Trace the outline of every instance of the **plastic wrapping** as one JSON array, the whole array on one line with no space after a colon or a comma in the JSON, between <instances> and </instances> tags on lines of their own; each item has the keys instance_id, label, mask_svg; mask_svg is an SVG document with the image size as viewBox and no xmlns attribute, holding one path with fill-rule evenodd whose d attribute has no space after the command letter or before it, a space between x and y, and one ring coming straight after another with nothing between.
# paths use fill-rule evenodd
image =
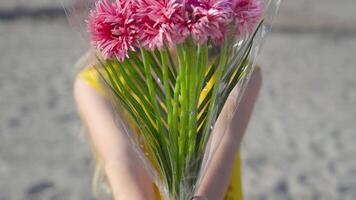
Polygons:
<instances>
[{"instance_id":1,"label":"plastic wrapping","mask_svg":"<svg viewBox=\"0 0 356 200\"><path fill-rule=\"evenodd\" d=\"M270 30L273 17L277 12L280 0L262 0L263 13L251 32L243 37L235 37L234 33L227 33L222 42L216 42L209 40L202 42L196 42L192 37L187 37L183 43L171 45L166 44L160 49L153 49L137 48L128 53L128 57L104 59L104 55L97 50L97 70L117 112L117 124L126 135L128 140L136 150L164 199L175 200L185 200L192 199L202 182L223 137L245 89L255 65L255 60L266 33ZM88 33L88 23L90 10L95 10L96 0L76 0L69 4L67 12L70 23L80 32L86 42L90 45L90 33ZM238 94L234 96L234 108L223 109L225 104L230 100L229 95L233 90L238 90ZM220 120L224 120L222 127L214 127Z\"/></svg>"}]
</instances>

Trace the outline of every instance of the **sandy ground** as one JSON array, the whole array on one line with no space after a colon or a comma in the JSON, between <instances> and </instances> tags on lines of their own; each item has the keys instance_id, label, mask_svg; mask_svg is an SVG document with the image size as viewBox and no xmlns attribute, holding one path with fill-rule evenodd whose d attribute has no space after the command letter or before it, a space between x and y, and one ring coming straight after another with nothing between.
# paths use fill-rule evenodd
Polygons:
<instances>
[{"instance_id":1,"label":"sandy ground","mask_svg":"<svg viewBox=\"0 0 356 200\"><path fill-rule=\"evenodd\" d=\"M356 28L355 1L351 0L338 1L326 0L302 1L284 2L274 30L269 36L259 57L258 63L263 66L264 84L252 121L242 146L244 191L247 200L356 200ZM0 200L94 200L90 193L90 154L74 105L71 89L75 71L72 67L75 61L85 50L81 44L79 36L68 25L64 17L46 18L31 18L27 17L12 19L1 18L2 14L11 12L15 7L27 7L33 10L49 7L59 8L60 3L37 0L28 1L14 0L5 0L0 2Z\"/></svg>"}]
</instances>

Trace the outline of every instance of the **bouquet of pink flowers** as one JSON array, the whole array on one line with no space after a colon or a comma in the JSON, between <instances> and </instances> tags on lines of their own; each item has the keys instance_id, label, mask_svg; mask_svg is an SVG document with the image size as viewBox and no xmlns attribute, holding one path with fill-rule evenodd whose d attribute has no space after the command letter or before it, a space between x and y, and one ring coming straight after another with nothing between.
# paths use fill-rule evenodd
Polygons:
<instances>
[{"instance_id":1,"label":"bouquet of pink flowers","mask_svg":"<svg viewBox=\"0 0 356 200\"><path fill-rule=\"evenodd\" d=\"M209 146L213 128L229 94L236 85L243 89L254 66L255 56L262 38L267 30L280 1L245 0L98 0L90 10L86 23L92 46L97 50L98 72L111 94L111 99L127 127L127 132L131 142L136 147L165 199L184 200L192 198L209 164L209 158L214 151Z\"/></svg>"}]
</instances>

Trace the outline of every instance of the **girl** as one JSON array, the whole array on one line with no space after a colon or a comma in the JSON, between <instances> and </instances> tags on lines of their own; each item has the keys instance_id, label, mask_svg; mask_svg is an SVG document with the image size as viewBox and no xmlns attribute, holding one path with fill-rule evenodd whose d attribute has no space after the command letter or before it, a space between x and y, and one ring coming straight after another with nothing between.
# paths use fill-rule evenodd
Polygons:
<instances>
[{"instance_id":1,"label":"girl","mask_svg":"<svg viewBox=\"0 0 356 200\"><path fill-rule=\"evenodd\" d=\"M121 128L115 123L114 112L108 99L104 88L101 84L96 70L93 67L97 64L93 52L90 52L80 60L80 65L86 66L78 75L74 84L74 94L79 113L88 131L96 161L97 169L103 169L105 175L111 190L114 200L157 200L161 199L157 188L151 180L144 168L142 162L132 147L127 140ZM242 137L246 129L255 103L261 86L261 73L258 67L254 71L238 108L232 117L231 121L227 120L230 113L235 110L236 104L236 97L239 92L238 86L232 91L214 127L213 134L221 134L223 127L227 127L225 134L220 143L199 188L196 192L195 199L221 200L242 200L242 196L240 176L240 162L238 150L241 142ZM101 178L94 178L98 180Z\"/></svg>"}]
</instances>

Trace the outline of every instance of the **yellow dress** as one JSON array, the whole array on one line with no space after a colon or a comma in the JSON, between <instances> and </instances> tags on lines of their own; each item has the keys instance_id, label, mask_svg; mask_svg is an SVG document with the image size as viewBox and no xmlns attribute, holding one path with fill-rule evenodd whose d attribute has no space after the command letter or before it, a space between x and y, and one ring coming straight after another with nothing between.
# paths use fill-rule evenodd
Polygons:
<instances>
[{"instance_id":1,"label":"yellow dress","mask_svg":"<svg viewBox=\"0 0 356 200\"><path fill-rule=\"evenodd\" d=\"M224 200L241 200L243 199L242 190L241 179L240 160L240 156L237 152L236 156L231 177L230 183L225 194ZM83 79L84 80L91 86L104 96L105 94L104 88L101 84L97 70L92 67L88 67L79 73L79 78ZM156 194L156 200L162 200L157 188L155 188Z\"/></svg>"}]
</instances>

